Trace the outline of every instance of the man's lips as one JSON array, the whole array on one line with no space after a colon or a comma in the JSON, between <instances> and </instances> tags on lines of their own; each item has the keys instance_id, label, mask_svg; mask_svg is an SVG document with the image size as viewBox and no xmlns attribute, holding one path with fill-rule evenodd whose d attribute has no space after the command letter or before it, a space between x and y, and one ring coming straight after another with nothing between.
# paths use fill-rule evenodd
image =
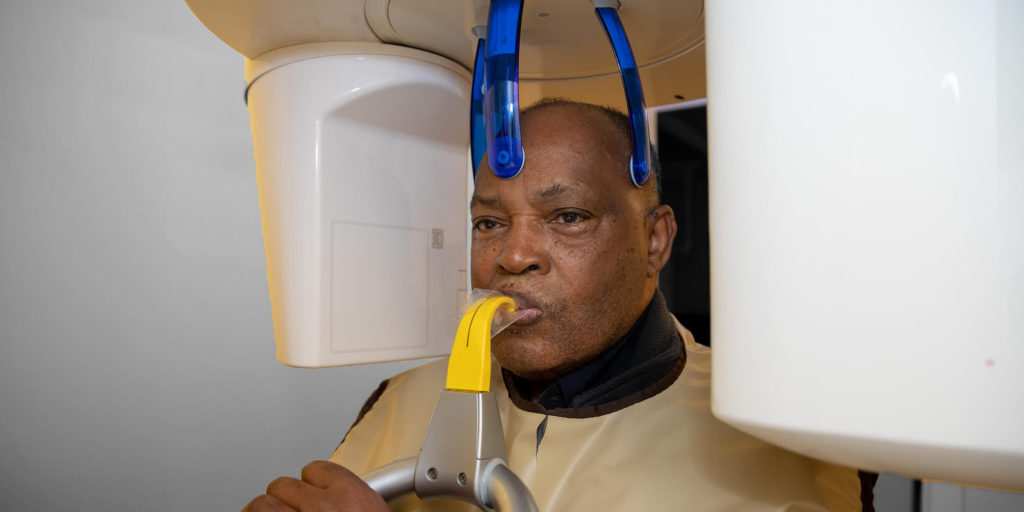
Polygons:
<instances>
[{"instance_id":1,"label":"man's lips","mask_svg":"<svg viewBox=\"0 0 1024 512\"><path fill-rule=\"evenodd\" d=\"M517 312L521 312L523 316L513 324L517 326L529 326L539 321L543 314L543 311L535 300L528 296L518 292L510 291L501 291L501 293L510 297L515 301Z\"/></svg>"}]
</instances>

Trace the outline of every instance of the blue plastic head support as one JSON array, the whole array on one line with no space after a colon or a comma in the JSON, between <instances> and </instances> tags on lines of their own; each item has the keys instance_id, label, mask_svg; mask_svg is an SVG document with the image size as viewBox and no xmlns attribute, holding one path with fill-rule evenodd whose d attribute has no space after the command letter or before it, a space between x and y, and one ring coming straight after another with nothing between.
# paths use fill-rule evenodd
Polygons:
<instances>
[{"instance_id":1,"label":"blue plastic head support","mask_svg":"<svg viewBox=\"0 0 1024 512\"><path fill-rule=\"evenodd\" d=\"M643 186L650 177L651 153L648 134L648 123L642 87L633 54L624 29L617 13L617 1L612 2L595 0L595 11L603 26L612 45L619 68L627 101L629 122L632 141L632 156L630 166L630 177L637 187ZM615 7L605 7L605 5L615 5Z\"/></svg>"},{"instance_id":2,"label":"blue plastic head support","mask_svg":"<svg viewBox=\"0 0 1024 512\"><path fill-rule=\"evenodd\" d=\"M507 179L515 177L522 169L525 157L521 141L519 117L518 82L519 32L523 0L491 0L486 39L485 91L484 106L485 110L487 146L489 163L495 175Z\"/></svg>"},{"instance_id":3,"label":"blue plastic head support","mask_svg":"<svg viewBox=\"0 0 1024 512\"><path fill-rule=\"evenodd\" d=\"M484 90L485 50L485 39L481 38L478 42L473 73L471 96L471 114L470 123L472 170L475 177L487 147L487 140L484 116Z\"/></svg>"}]
</instances>

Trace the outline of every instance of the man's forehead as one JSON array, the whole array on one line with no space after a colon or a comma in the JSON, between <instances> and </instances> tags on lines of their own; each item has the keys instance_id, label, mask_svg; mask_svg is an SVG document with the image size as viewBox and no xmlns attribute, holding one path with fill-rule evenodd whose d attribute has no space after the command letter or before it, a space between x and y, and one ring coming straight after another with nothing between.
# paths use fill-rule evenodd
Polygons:
<instances>
[{"instance_id":1,"label":"man's forehead","mask_svg":"<svg viewBox=\"0 0 1024 512\"><path fill-rule=\"evenodd\" d=\"M584 197L603 198L628 195L633 189L625 163L617 153L621 148L617 147L614 130L604 115L570 106L551 106L524 114L522 128L523 142L526 159L524 168L518 176L507 180L496 177L486 164L486 157L477 177L473 204L485 205L494 204L504 195L514 194L534 202L570 195Z\"/></svg>"}]
</instances>

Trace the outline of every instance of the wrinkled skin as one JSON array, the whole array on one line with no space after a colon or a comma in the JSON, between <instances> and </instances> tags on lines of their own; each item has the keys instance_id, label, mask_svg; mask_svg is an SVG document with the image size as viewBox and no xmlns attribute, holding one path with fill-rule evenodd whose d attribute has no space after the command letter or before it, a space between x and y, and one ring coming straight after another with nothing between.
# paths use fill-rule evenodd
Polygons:
<instances>
[{"instance_id":1,"label":"wrinkled skin","mask_svg":"<svg viewBox=\"0 0 1024 512\"><path fill-rule=\"evenodd\" d=\"M522 116L522 128L526 165L518 177L503 181L484 166L478 174L472 208L473 223L472 276L473 287L498 290L512 296L528 316L502 332L493 341L492 350L502 366L523 377L539 383L549 381L593 359L627 332L654 296L658 272L668 260L676 228L671 208L658 205L653 181L638 190L628 179L629 146L601 114L572 107L550 106ZM269 485L266 492L249 503L242 512L279 511L388 511L387 504L368 485L342 466L326 461L314 461L302 470L301 480L282 476Z\"/></svg>"},{"instance_id":2,"label":"wrinkled skin","mask_svg":"<svg viewBox=\"0 0 1024 512\"><path fill-rule=\"evenodd\" d=\"M473 225L472 256L472 286L496 290L512 296L531 315L496 336L491 349L502 366L533 382L547 382L593 359L626 333L652 299L657 283L657 273L667 262L676 228L673 214L669 206L658 206L654 180L638 190L628 178L629 146L601 113L564 106L549 106L527 114L521 120L526 163L520 175L508 181L497 177L484 165L478 174L471 210Z\"/></svg>"}]
</instances>

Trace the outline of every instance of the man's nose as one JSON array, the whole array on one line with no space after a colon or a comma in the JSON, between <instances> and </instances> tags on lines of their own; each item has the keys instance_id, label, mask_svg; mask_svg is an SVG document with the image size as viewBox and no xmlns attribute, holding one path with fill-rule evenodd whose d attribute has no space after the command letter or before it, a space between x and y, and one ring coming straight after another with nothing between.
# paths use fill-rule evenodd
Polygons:
<instances>
[{"instance_id":1,"label":"man's nose","mask_svg":"<svg viewBox=\"0 0 1024 512\"><path fill-rule=\"evenodd\" d=\"M530 272L546 273L549 268L546 240L543 226L538 221L532 220L513 221L507 233L504 247L499 262L502 269L511 274L519 274Z\"/></svg>"}]
</instances>

